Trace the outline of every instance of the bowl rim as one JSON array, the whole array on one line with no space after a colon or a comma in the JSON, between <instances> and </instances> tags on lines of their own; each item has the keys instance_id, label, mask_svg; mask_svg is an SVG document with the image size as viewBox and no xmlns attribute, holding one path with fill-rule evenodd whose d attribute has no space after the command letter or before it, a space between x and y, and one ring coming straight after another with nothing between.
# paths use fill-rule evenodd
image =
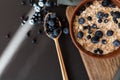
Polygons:
<instances>
[{"instance_id":1,"label":"bowl rim","mask_svg":"<svg viewBox=\"0 0 120 80\"><path fill-rule=\"evenodd\" d=\"M73 28L72 24L73 26L73 21L76 13L80 7L81 7L88 2L95 1L93 0L82 0L76 7L74 10L70 19L70 35L73 42L77 48L79 50L80 54L85 54L92 57L101 59L104 58L108 58L118 55L120 52L120 48L119 48L116 50L107 54L103 55L98 55L94 54L91 52L86 50L79 44L75 38L73 30L72 26ZM117 6L120 4L116 3L119 1L117 0L112 0L114 4L118 5ZM120 6L119 6L119 7L120 7Z\"/></svg>"}]
</instances>

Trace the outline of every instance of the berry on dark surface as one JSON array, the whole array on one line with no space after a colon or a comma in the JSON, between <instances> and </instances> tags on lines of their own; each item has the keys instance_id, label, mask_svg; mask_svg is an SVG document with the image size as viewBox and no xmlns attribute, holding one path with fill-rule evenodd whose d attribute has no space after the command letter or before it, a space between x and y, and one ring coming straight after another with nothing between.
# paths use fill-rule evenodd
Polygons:
<instances>
[{"instance_id":1,"label":"berry on dark surface","mask_svg":"<svg viewBox=\"0 0 120 80\"><path fill-rule=\"evenodd\" d=\"M93 17L89 16L86 18L90 21L93 19L91 18Z\"/></svg>"},{"instance_id":2,"label":"berry on dark surface","mask_svg":"<svg viewBox=\"0 0 120 80\"><path fill-rule=\"evenodd\" d=\"M95 33L95 37L96 36L100 38L104 37L103 36L103 32L99 30L100 31L96 31Z\"/></svg>"},{"instance_id":3,"label":"berry on dark surface","mask_svg":"<svg viewBox=\"0 0 120 80\"><path fill-rule=\"evenodd\" d=\"M99 37L96 36L91 38L91 42L95 44L99 42Z\"/></svg>"},{"instance_id":4,"label":"berry on dark surface","mask_svg":"<svg viewBox=\"0 0 120 80\"><path fill-rule=\"evenodd\" d=\"M96 23L95 25L94 23L91 27L96 29L97 27Z\"/></svg>"},{"instance_id":5,"label":"berry on dark surface","mask_svg":"<svg viewBox=\"0 0 120 80\"><path fill-rule=\"evenodd\" d=\"M88 34L87 39L91 39L91 35L89 35Z\"/></svg>"},{"instance_id":6,"label":"berry on dark surface","mask_svg":"<svg viewBox=\"0 0 120 80\"><path fill-rule=\"evenodd\" d=\"M107 32L107 36L111 36L115 33L111 30L108 30Z\"/></svg>"},{"instance_id":7,"label":"berry on dark surface","mask_svg":"<svg viewBox=\"0 0 120 80\"><path fill-rule=\"evenodd\" d=\"M83 5L80 9L82 12L85 11L86 7L84 6Z\"/></svg>"},{"instance_id":8,"label":"berry on dark surface","mask_svg":"<svg viewBox=\"0 0 120 80\"><path fill-rule=\"evenodd\" d=\"M106 44L107 42L104 38L102 41L102 44Z\"/></svg>"},{"instance_id":9,"label":"berry on dark surface","mask_svg":"<svg viewBox=\"0 0 120 80\"><path fill-rule=\"evenodd\" d=\"M100 19L99 18L98 23L102 23L102 19Z\"/></svg>"},{"instance_id":10,"label":"berry on dark surface","mask_svg":"<svg viewBox=\"0 0 120 80\"><path fill-rule=\"evenodd\" d=\"M83 18L79 18L78 20L79 24L84 24L85 23L85 19Z\"/></svg>"},{"instance_id":11,"label":"berry on dark surface","mask_svg":"<svg viewBox=\"0 0 120 80\"><path fill-rule=\"evenodd\" d=\"M84 35L82 31L79 31L77 35L78 38L82 38Z\"/></svg>"},{"instance_id":12,"label":"berry on dark surface","mask_svg":"<svg viewBox=\"0 0 120 80\"><path fill-rule=\"evenodd\" d=\"M63 33L65 34L69 34L69 30L66 26L64 29L63 27Z\"/></svg>"},{"instance_id":13,"label":"berry on dark surface","mask_svg":"<svg viewBox=\"0 0 120 80\"><path fill-rule=\"evenodd\" d=\"M104 17L104 13L100 11L100 12L97 13L96 16L98 19L102 19Z\"/></svg>"},{"instance_id":14,"label":"berry on dark surface","mask_svg":"<svg viewBox=\"0 0 120 80\"><path fill-rule=\"evenodd\" d=\"M34 38L32 40L32 44L36 44L37 40L38 39Z\"/></svg>"},{"instance_id":15,"label":"berry on dark surface","mask_svg":"<svg viewBox=\"0 0 120 80\"><path fill-rule=\"evenodd\" d=\"M94 53L101 55L103 54L103 50L102 50L98 48L94 50Z\"/></svg>"},{"instance_id":16,"label":"berry on dark surface","mask_svg":"<svg viewBox=\"0 0 120 80\"><path fill-rule=\"evenodd\" d=\"M50 0L47 0L45 4L46 7L53 7L54 6L54 2Z\"/></svg>"},{"instance_id":17,"label":"berry on dark surface","mask_svg":"<svg viewBox=\"0 0 120 80\"><path fill-rule=\"evenodd\" d=\"M104 23L108 23L108 19L106 19L105 18Z\"/></svg>"},{"instance_id":18,"label":"berry on dark surface","mask_svg":"<svg viewBox=\"0 0 120 80\"><path fill-rule=\"evenodd\" d=\"M7 35L5 37L9 39L11 37L11 33L7 33Z\"/></svg>"},{"instance_id":19,"label":"berry on dark surface","mask_svg":"<svg viewBox=\"0 0 120 80\"><path fill-rule=\"evenodd\" d=\"M31 35L31 31L28 31L27 33L27 37L30 37Z\"/></svg>"},{"instance_id":20,"label":"berry on dark surface","mask_svg":"<svg viewBox=\"0 0 120 80\"><path fill-rule=\"evenodd\" d=\"M21 0L21 5L26 5L26 1L25 0Z\"/></svg>"},{"instance_id":21,"label":"berry on dark surface","mask_svg":"<svg viewBox=\"0 0 120 80\"><path fill-rule=\"evenodd\" d=\"M113 41L113 45L116 47L120 46L120 41L116 39L116 40Z\"/></svg>"}]
</instances>

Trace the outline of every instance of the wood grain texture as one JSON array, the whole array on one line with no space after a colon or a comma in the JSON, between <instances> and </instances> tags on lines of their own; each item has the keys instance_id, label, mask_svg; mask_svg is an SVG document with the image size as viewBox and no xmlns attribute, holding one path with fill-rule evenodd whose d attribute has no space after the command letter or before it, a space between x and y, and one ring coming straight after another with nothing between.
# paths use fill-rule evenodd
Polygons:
<instances>
[{"instance_id":1,"label":"wood grain texture","mask_svg":"<svg viewBox=\"0 0 120 80\"><path fill-rule=\"evenodd\" d=\"M118 55L114 57L103 59L94 58L85 54L81 51L79 51L83 61L88 74L90 80L115 80L113 79L115 75L117 70L118 70L118 68L120 65L120 55ZM70 21L70 19L72 15L72 13L75 7L70 6L68 7L67 7L66 11L66 15L68 19L69 23Z\"/></svg>"}]
</instances>

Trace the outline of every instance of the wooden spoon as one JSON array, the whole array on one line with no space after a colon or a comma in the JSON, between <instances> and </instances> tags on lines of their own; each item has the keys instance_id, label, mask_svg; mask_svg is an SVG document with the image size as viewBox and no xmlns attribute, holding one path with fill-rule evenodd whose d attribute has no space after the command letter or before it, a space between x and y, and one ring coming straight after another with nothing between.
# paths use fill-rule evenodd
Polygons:
<instances>
[{"instance_id":1,"label":"wooden spoon","mask_svg":"<svg viewBox=\"0 0 120 80\"><path fill-rule=\"evenodd\" d=\"M52 37L48 34L46 30L48 30L46 28L46 24L48 16L54 13L49 13L47 14L46 15L44 19L44 30L47 36L52 39L54 40L56 46L57 52L58 57L59 61L62 74L63 80L68 80L68 78L66 70L63 59L60 47L59 42L58 40L62 32L61 29L58 36L56 37ZM61 27L61 23L57 17L57 20L59 24L60 28Z\"/></svg>"}]
</instances>

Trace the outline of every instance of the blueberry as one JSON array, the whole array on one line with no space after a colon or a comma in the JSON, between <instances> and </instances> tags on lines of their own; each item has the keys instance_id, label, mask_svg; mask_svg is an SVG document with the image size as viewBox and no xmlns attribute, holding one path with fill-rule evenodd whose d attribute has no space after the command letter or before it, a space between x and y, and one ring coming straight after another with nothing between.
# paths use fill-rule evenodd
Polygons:
<instances>
[{"instance_id":1,"label":"blueberry","mask_svg":"<svg viewBox=\"0 0 120 80\"><path fill-rule=\"evenodd\" d=\"M38 39L34 38L32 40L32 44L36 44L37 40Z\"/></svg>"},{"instance_id":2,"label":"blueberry","mask_svg":"<svg viewBox=\"0 0 120 80\"><path fill-rule=\"evenodd\" d=\"M114 23L116 23L117 25L118 21L114 16L113 19Z\"/></svg>"},{"instance_id":3,"label":"blueberry","mask_svg":"<svg viewBox=\"0 0 120 80\"><path fill-rule=\"evenodd\" d=\"M93 17L89 16L86 18L90 21L93 19L91 18Z\"/></svg>"},{"instance_id":4,"label":"blueberry","mask_svg":"<svg viewBox=\"0 0 120 80\"><path fill-rule=\"evenodd\" d=\"M116 6L112 3L108 5L110 6L109 7L115 8Z\"/></svg>"},{"instance_id":5,"label":"blueberry","mask_svg":"<svg viewBox=\"0 0 120 80\"><path fill-rule=\"evenodd\" d=\"M50 20L47 22L49 25L50 26L54 26L55 24L56 23L52 20Z\"/></svg>"},{"instance_id":6,"label":"blueberry","mask_svg":"<svg viewBox=\"0 0 120 80\"><path fill-rule=\"evenodd\" d=\"M102 19L100 19L99 18L98 23L102 23Z\"/></svg>"},{"instance_id":7,"label":"blueberry","mask_svg":"<svg viewBox=\"0 0 120 80\"><path fill-rule=\"evenodd\" d=\"M97 26L98 25L94 24L93 23L92 28L97 28Z\"/></svg>"},{"instance_id":8,"label":"blueberry","mask_svg":"<svg viewBox=\"0 0 120 80\"><path fill-rule=\"evenodd\" d=\"M91 35L89 35L88 34L87 39L91 39Z\"/></svg>"},{"instance_id":9,"label":"blueberry","mask_svg":"<svg viewBox=\"0 0 120 80\"><path fill-rule=\"evenodd\" d=\"M105 18L104 23L108 23L108 19L106 19Z\"/></svg>"},{"instance_id":10,"label":"blueberry","mask_svg":"<svg viewBox=\"0 0 120 80\"><path fill-rule=\"evenodd\" d=\"M83 30L84 30L88 29L88 26L83 26Z\"/></svg>"},{"instance_id":11,"label":"blueberry","mask_svg":"<svg viewBox=\"0 0 120 80\"><path fill-rule=\"evenodd\" d=\"M99 37L96 36L91 38L91 42L95 44L99 42Z\"/></svg>"},{"instance_id":12,"label":"blueberry","mask_svg":"<svg viewBox=\"0 0 120 80\"><path fill-rule=\"evenodd\" d=\"M106 44L107 42L104 38L102 41L102 44Z\"/></svg>"},{"instance_id":13,"label":"blueberry","mask_svg":"<svg viewBox=\"0 0 120 80\"><path fill-rule=\"evenodd\" d=\"M115 18L120 18L120 12L118 11L114 12L113 11L111 15Z\"/></svg>"},{"instance_id":14,"label":"blueberry","mask_svg":"<svg viewBox=\"0 0 120 80\"><path fill-rule=\"evenodd\" d=\"M92 2L87 2L86 7L90 7L88 6L92 5Z\"/></svg>"},{"instance_id":15,"label":"blueberry","mask_svg":"<svg viewBox=\"0 0 120 80\"><path fill-rule=\"evenodd\" d=\"M109 6L110 2L109 0L103 0L102 2L102 6L107 7Z\"/></svg>"},{"instance_id":16,"label":"blueberry","mask_svg":"<svg viewBox=\"0 0 120 80\"><path fill-rule=\"evenodd\" d=\"M85 23L85 19L83 18L79 18L78 21L80 24L84 24Z\"/></svg>"},{"instance_id":17,"label":"blueberry","mask_svg":"<svg viewBox=\"0 0 120 80\"><path fill-rule=\"evenodd\" d=\"M108 30L107 32L107 36L111 36L115 33L111 30Z\"/></svg>"},{"instance_id":18,"label":"blueberry","mask_svg":"<svg viewBox=\"0 0 120 80\"><path fill-rule=\"evenodd\" d=\"M32 7L35 2L35 0L28 0L30 5L31 5Z\"/></svg>"},{"instance_id":19,"label":"blueberry","mask_svg":"<svg viewBox=\"0 0 120 80\"><path fill-rule=\"evenodd\" d=\"M44 7L44 3L41 1L39 1L38 4L40 7Z\"/></svg>"},{"instance_id":20,"label":"blueberry","mask_svg":"<svg viewBox=\"0 0 120 80\"><path fill-rule=\"evenodd\" d=\"M103 54L103 50L102 50L98 48L94 50L94 53L102 55Z\"/></svg>"},{"instance_id":21,"label":"blueberry","mask_svg":"<svg viewBox=\"0 0 120 80\"><path fill-rule=\"evenodd\" d=\"M98 12L96 15L96 16L98 19L102 19L104 17L104 13L102 12Z\"/></svg>"},{"instance_id":22,"label":"blueberry","mask_svg":"<svg viewBox=\"0 0 120 80\"><path fill-rule=\"evenodd\" d=\"M63 27L63 33L65 34L69 34L69 30L66 26L64 29Z\"/></svg>"},{"instance_id":23,"label":"blueberry","mask_svg":"<svg viewBox=\"0 0 120 80\"><path fill-rule=\"evenodd\" d=\"M82 38L84 34L83 33L82 31L79 31L77 35L78 38Z\"/></svg>"},{"instance_id":24,"label":"blueberry","mask_svg":"<svg viewBox=\"0 0 120 80\"><path fill-rule=\"evenodd\" d=\"M28 31L27 33L27 37L30 37L31 35L31 31Z\"/></svg>"},{"instance_id":25,"label":"blueberry","mask_svg":"<svg viewBox=\"0 0 120 80\"><path fill-rule=\"evenodd\" d=\"M55 19L56 17L56 13L52 13L50 16L50 18Z\"/></svg>"},{"instance_id":26,"label":"blueberry","mask_svg":"<svg viewBox=\"0 0 120 80\"><path fill-rule=\"evenodd\" d=\"M104 37L103 36L103 32L99 30L100 31L96 31L95 33L95 37L96 36L100 38Z\"/></svg>"},{"instance_id":27,"label":"blueberry","mask_svg":"<svg viewBox=\"0 0 120 80\"><path fill-rule=\"evenodd\" d=\"M11 37L11 33L7 33L7 35L5 37L9 39Z\"/></svg>"},{"instance_id":28,"label":"blueberry","mask_svg":"<svg viewBox=\"0 0 120 80\"><path fill-rule=\"evenodd\" d=\"M85 11L86 7L84 6L83 5L80 9L82 12Z\"/></svg>"},{"instance_id":29,"label":"blueberry","mask_svg":"<svg viewBox=\"0 0 120 80\"><path fill-rule=\"evenodd\" d=\"M53 7L54 6L54 2L50 0L47 0L45 4L46 7Z\"/></svg>"},{"instance_id":30,"label":"blueberry","mask_svg":"<svg viewBox=\"0 0 120 80\"><path fill-rule=\"evenodd\" d=\"M26 1L24 0L22 0L21 3L21 5L26 5Z\"/></svg>"},{"instance_id":31,"label":"blueberry","mask_svg":"<svg viewBox=\"0 0 120 80\"><path fill-rule=\"evenodd\" d=\"M109 14L107 13L103 15L105 16L103 17L108 18Z\"/></svg>"},{"instance_id":32,"label":"blueberry","mask_svg":"<svg viewBox=\"0 0 120 80\"><path fill-rule=\"evenodd\" d=\"M113 41L113 45L116 47L120 46L120 41L116 39L116 40Z\"/></svg>"},{"instance_id":33,"label":"blueberry","mask_svg":"<svg viewBox=\"0 0 120 80\"><path fill-rule=\"evenodd\" d=\"M57 37L60 33L60 29L58 27L56 30L55 28L53 32L55 37Z\"/></svg>"}]
</instances>

